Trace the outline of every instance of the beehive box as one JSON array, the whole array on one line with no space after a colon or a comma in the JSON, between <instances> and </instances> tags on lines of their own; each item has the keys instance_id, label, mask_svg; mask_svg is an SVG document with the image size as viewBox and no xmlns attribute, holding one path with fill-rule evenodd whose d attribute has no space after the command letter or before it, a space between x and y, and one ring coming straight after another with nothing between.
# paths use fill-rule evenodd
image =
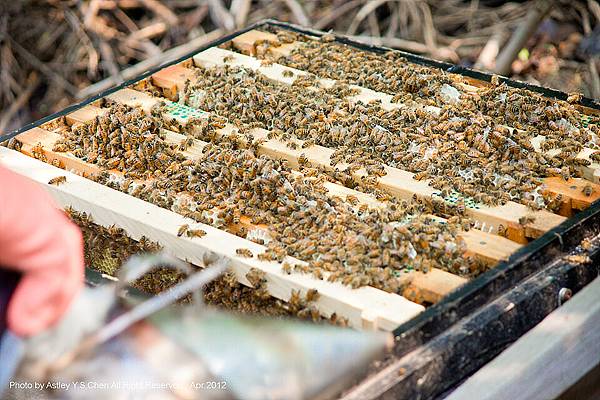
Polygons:
<instances>
[{"instance_id":1,"label":"beehive box","mask_svg":"<svg viewBox=\"0 0 600 400\"><path fill-rule=\"evenodd\" d=\"M274 22L265 22L233 35L173 63L14 133L6 148L0 148L0 163L46 186L62 206L89 214L99 226L120 228L134 240L150 240L200 267L207 252L229 257L237 281L252 288L259 285L276 298L287 302L309 294L320 317L342 319L354 328L394 330L398 337L397 357L414 352L456 322L543 268L542 248L550 255L556 233L563 247L562 233L586 220L583 213L599 196L598 107L587 99L529 86L477 73L398 52L364 46L318 32L302 30ZM449 380L444 374L430 374L429 380L405 393L433 396L468 374L467 369ZM415 373L403 383L414 382L434 360L424 358L415 363ZM390 389L375 385L369 395ZM588 275L583 274L577 285L586 284ZM487 352L487 360L502 347ZM522 247L542 235L546 238Z\"/></svg>"}]
</instances>

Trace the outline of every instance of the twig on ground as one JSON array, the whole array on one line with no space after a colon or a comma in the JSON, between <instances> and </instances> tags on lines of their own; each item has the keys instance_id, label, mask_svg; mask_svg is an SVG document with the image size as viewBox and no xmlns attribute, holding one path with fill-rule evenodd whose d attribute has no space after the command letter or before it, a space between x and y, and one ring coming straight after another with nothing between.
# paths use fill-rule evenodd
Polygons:
<instances>
[{"instance_id":1,"label":"twig on ground","mask_svg":"<svg viewBox=\"0 0 600 400\"><path fill-rule=\"evenodd\" d=\"M502 50L496 60L495 72L500 75L505 75L510 74L512 62L529 38L536 30L539 25L554 5L554 1L548 0L538 0L533 7L529 9L524 21L513 34L509 41Z\"/></svg>"},{"instance_id":2,"label":"twig on ground","mask_svg":"<svg viewBox=\"0 0 600 400\"><path fill-rule=\"evenodd\" d=\"M25 90L21 92L14 102L12 102L8 109L4 113L0 114L0 133L3 133L15 114L28 102L34 90L38 87L39 83L39 78L36 73L32 73L28 78L28 82L27 86Z\"/></svg>"},{"instance_id":3,"label":"twig on ground","mask_svg":"<svg viewBox=\"0 0 600 400\"><path fill-rule=\"evenodd\" d=\"M310 26L311 22L309 18L306 14L302 6L295 0L283 0L292 13L296 21L295 22L301 25L306 26Z\"/></svg>"}]
</instances>

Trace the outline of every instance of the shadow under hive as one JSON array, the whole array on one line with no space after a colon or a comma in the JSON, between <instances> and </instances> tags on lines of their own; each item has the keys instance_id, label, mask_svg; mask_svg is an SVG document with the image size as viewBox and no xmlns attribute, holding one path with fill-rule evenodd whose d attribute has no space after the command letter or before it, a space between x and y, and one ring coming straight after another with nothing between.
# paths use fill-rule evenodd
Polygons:
<instances>
[{"instance_id":1,"label":"shadow under hive","mask_svg":"<svg viewBox=\"0 0 600 400\"><path fill-rule=\"evenodd\" d=\"M62 206L90 214L97 225L120 227L132 239L148 238L178 256L200 266L206 252L228 257L238 283L258 287L284 302L318 291L314 306L323 317L338 316L354 328L395 330L399 339L396 357L415 351L458 321L540 270L548 258L570 250L560 235L595 214L593 203L599 196L598 112L589 100L557 93L567 102L515 86L520 84L468 71L444 72L455 67L384 49L367 48L314 31L301 31L279 23L265 23L221 40L219 47L210 47L20 131L0 151L2 164L46 186ZM462 378L455 378L398 393L433 396ZM561 250L548 251L558 231ZM524 262L537 257L535 265Z\"/></svg>"}]
</instances>

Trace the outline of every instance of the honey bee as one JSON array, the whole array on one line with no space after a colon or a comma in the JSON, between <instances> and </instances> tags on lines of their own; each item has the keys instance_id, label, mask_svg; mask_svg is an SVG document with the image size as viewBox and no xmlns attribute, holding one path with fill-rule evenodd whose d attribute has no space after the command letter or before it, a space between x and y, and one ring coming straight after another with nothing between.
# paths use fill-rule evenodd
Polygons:
<instances>
[{"instance_id":1,"label":"honey bee","mask_svg":"<svg viewBox=\"0 0 600 400\"><path fill-rule=\"evenodd\" d=\"M589 155L590 160L594 161L595 162L600 162L600 151L596 151Z\"/></svg>"},{"instance_id":2,"label":"honey bee","mask_svg":"<svg viewBox=\"0 0 600 400\"><path fill-rule=\"evenodd\" d=\"M420 172L416 172L418 173L414 174L413 178L418 181L425 179L426 179L429 177L429 173L426 171L422 171Z\"/></svg>"},{"instance_id":3,"label":"honey bee","mask_svg":"<svg viewBox=\"0 0 600 400\"><path fill-rule=\"evenodd\" d=\"M299 157L298 158L298 164L301 166L307 166L309 163L308 159L304 153L301 153Z\"/></svg>"},{"instance_id":4,"label":"honey bee","mask_svg":"<svg viewBox=\"0 0 600 400\"><path fill-rule=\"evenodd\" d=\"M286 77L293 77L294 75L293 71L289 70L284 70L282 73L283 76Z\"/></svg>"},{"instance_id":5,"label":"honey bee","mask_svg":"<svg viewBox=\"0 0 600 400\"><path fill-rule=\"evenodd\" d=\"M308 140L306 140L303 142L301 147L304 149L304 148L308 148L315 145L315 141L312 139Z\"/></svg>"},{"instance_id":6,"label":"honey bee","mask_svg":"<svg viewBox=\"0 0 600 400\"><path fill-rule=\"evenodd\" d=\"M592 247L592 242L588 239L586 238L582 240L581 245L582 249L586 250L587 251L591 250L593 246Z\"/></svg>"},{"instance_id":7,"label":"honey bee","mask_svg":"<svg viewBox=\"0 0 600 400\"><path fill-rule=\"evenodd\" d=\"M66 183L67 179L65 176L59 176L54 178L53 178L48 181L48 184L55 185L57 186L62 184L65 183Z\"/></svg>"},{"instance_id":8,"label":"honey bee","mask_svg":"<svg viewBox=\"0 0 600 400\"><path fill-rule=\"evenodd\" d=\"M180 226L177 233L177 236L180 237L189 230L189 226L188 224L184 224Z\"/></svg>"},{"instance_id":9,"label":"honey bee","mask_svg":"<svg viewBox=\"0 0 600 400\"><path fill-rule=\"evenodd\" d=\"M71 150L67 144L58 142L53 146L52 150L55 152L66 152L70 150Z\"/></svg>"},{"instance_id":10,"label":"honey bee","mask_svg":"<svg viewBox=\"0 0 600 400\"><path fill-rule=\"evenodd\" d=\"M466 209L465 203L463 198L460 198L456 205L456 212L461 215L462 215L465 213Z\"/></svg>"},{"instance_id":11,"label":"honey bee","mask_svg":"<svg viewBox=\"0 0 600 400\"><path fill-rule=\"evenodd\" d=\"M266 276L265 272L256 268L252 267L249 271L245 276L251 285L255 288L259 287L266 282L265 278Z\"/></svg>"},{"instance_id":12,"label":"honey bee","mask_svg":"<svg viewBox=\"0 0 600 400\"><path fill-rule=\"evenodd\" d=\"M7 148L18 151L21 151L22 145L22 143L17 139L13 137L13 138L10 139L7 144Z\"/></svg>"},{"instance_id":13,"label":"honey bee","mask_svg":"<svg viewBox=\"0 0 600 400\"><path fill-rule=\"evenodd\" d=\"M192 137L188 137L182 141L179 145L178 149L184 151L186 150L194 144L194 138Z\"/></svg>"},{"instance_id":14,"label":"honey bee","mask_svg":"<svg viewBox=\"0 0 600 400\"><path fill-rule=\"evenodd\" d=\"M356 206L359 202L359 200L357 196L350 194L349 193L346 197L347 202L351 204L352 206Z\"/></svg>"},{"instance_id":15,"label":"honey bee","mask_svg":"<svg viewBox=\"0 0 600 400\"><path fill-rule=\"evenodd\" d=\"M335 35L330 33L323 34L320 38L321 41L327 43L335 41Z\"/></svg>"},{"instance_id":16,"label":"honey bee","mask_svg":"<svg viewBox=\"0 0 600 400\"><path fill-rule=\"evenodd\" d=\"M236 254L239 256L247 258L252 258L253 256L253 254L251 250L244 248L240 248L236 249Z\"/></svg>"},{"instance_id":17,"label":"honey bee","mask_svg":"<svg viewBox=\"0 0 600 400\"><path fill-rule=\"evenodd\" d=\"M317 290L315 289L309 289L306 293L306 294L305 298L307 302L313 302L318 300L319 296L319 294Z\"/></svg>"},{"instance_id":18,"label":"honey bee","mask_svg":"<svg viewBox=\"0 0 600 400\"><path fill-rule=\"evenodd\" d=\"M522 216L524 217L520 217L518 222L519 222L520 225L525 226L531 223L535 222L535 218L531 216Z\"/></svg>"},{"instance_id":19,"label":"honey bee","mask_svg":"<svg viewBox=\"0 0 600 400\"><path fill-rule=\"evenodd\" d=\"M43 146L39 143L32 147L31 153L33 157L39 160L46 162L47 160Z\"/></svg>"},{"instance_id":20,"label":"honey bee","mask_svg":"<svg viewBox=\"0 0 600 400\"><path fill-rule=\"evenodd\" d=\"M498 228L498 232L497 232L499 236L508 237L508 228L503 225L504 224L499 224L497 230Z\"/></svg>"},{"instance_id":21,"label":"honey bee","mask_svg":"<svg viewBox=\"0 0 600 400\"><path fill-rule=\"evenodd\" d=\"M573 93L569 93L567 98L567 102L571 104L575 104L581 102L583 96L581 93L577 93L575 92Z\"/></svg>"},{"instance_id":22,"label":"honey bee","mask_svg":"<svg viewBox=\"0 0 600 400\"><path fill-rule=\"evenodd\" d=\"M592 262L591 258L587 255L583 254L579 255L569 255L564 257L565 261L566 261L572 264L588 264Z\"/></svg>"},{"instance_id":23,"label":"honey bee","mask_svg":"<svg viewBox=\"0 0 600 400\"><path fill-rule=\"evenodd\" d=\"M187 229L185 232L187 237L192 238L197 237L195 238L200 238L206 235L206 233L204 230L198 229Z\"/></svg>"},{"instance_id":24,"label":"honey bee","mask_svg":"<svg viewBox=\"0 0 600 400\"><path fill-rule=\"evenodd\" d=\"M287 274L291 274L292 270L292 265L289 263L288 262L284 262L282 265L282 271L286 273Z\"/></svg>"},{"instance_id":25,"label":"honey bee","mask_svg":"<svg viewBox=\"0 0 600 400\"><path fill-rule=\"evenodd\" d=\"M51 164L56 167L61 169L65 169L65 167L64 163L60 160L56 158L54 159L53 159Z\"/></svg>"}]
</instances>

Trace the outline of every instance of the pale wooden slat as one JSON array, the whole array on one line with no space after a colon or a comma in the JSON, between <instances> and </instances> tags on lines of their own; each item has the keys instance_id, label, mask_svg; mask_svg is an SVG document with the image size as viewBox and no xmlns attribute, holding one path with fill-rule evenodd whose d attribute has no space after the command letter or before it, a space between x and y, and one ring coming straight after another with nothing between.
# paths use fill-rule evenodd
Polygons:
<instances>
[{"instance_id":1,"label":"pale wooden slat","mask_svg":"<svg viewBox=\"0 0 600 400\"><path fill-rule=\"evenodd\" d=\"M88 163L68 153L61 153L52 151L56 142L62 138L60 134L35 127L18 135L17 138L22 144L21 151L29 156L33 156L34 147L39 146L43 152L49 164L55 161L59 162L65 169L75 171L80 174L86 176L90 176L98 174L101 170L96 166Z\"/></svg>"},{"instance_id":2,"label":"pale wooden slat","mask_svg":"<svg viewBox=\"0 0 600 400\"><path fill-rule=\"evenodd\" d=\"M423 307L400 296L369 287L351 289L340 284L318 280L304 274L286 274L281 269L281 265L275 262L260 261L255 258L243 258L236 255L236 248L247 248L257 255L265 250L263 246L204 224L197 223L193 220L60 169L7 148L0 148L0 163L9 169L45 186L61 207L72 207L77 211L90 213L98 224L105 226L115 225L124 229L130 237L138 241L143 235L156 242L172 253L197 265L203 265L203 257L207 254L216 254L228 258L239 282L251 286L245 275L253 267L265 272L269 293L287 302L293 289L304 293L310 289L317 289L321 295L315 304L323 315L328 316L335 312L339 316L347 318L351 326L359 328L392 330L400 324L410 319L422 311ZM177 237L177 230L183 223L206 231L207 235L201 238ZM67 183L58 186L46 184L50 179L61 175L67 176ZM305 262L289 257L285 261L295 264Z\"/></svg>"}]
</instances>

